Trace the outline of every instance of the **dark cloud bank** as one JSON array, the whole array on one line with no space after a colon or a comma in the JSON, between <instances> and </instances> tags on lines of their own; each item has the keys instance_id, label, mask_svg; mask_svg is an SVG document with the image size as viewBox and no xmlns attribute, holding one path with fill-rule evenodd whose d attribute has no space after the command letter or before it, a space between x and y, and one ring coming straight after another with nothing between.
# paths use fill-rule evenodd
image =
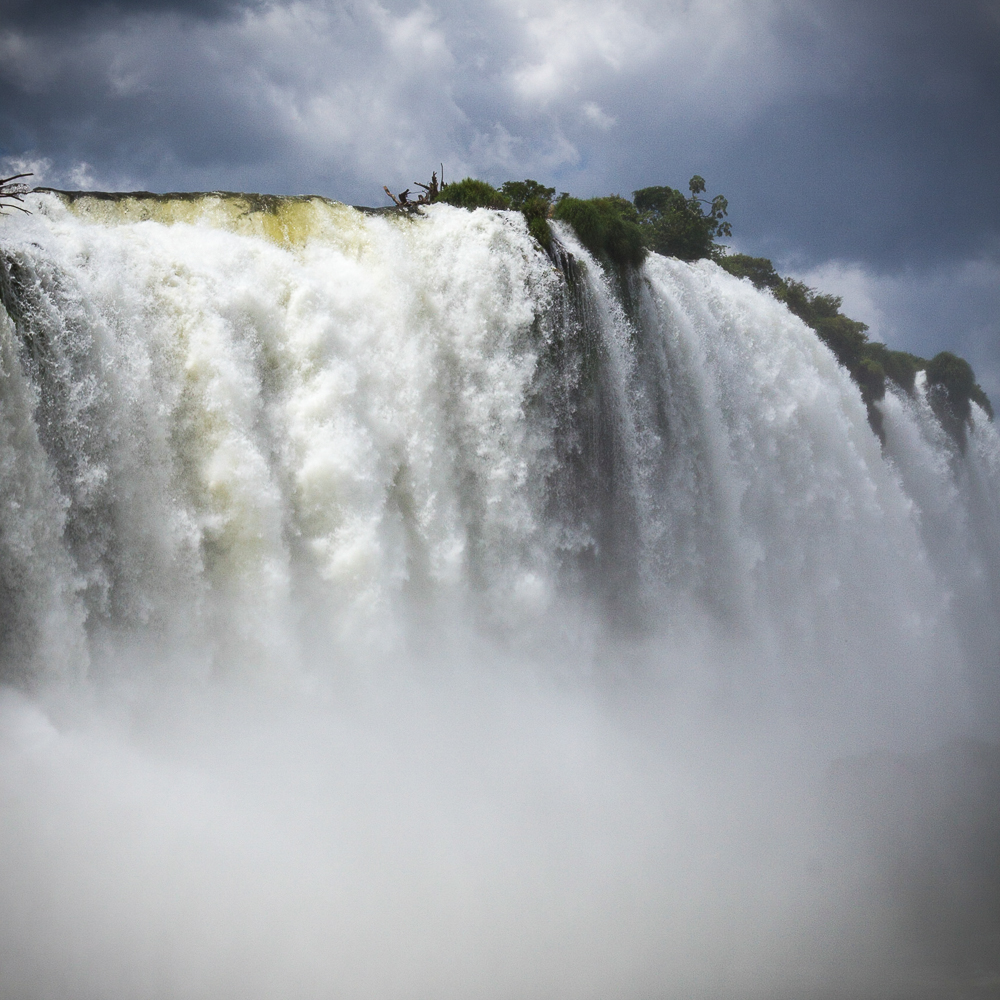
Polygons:
<instances>
[{"instance_id":1,"label":"dark cloud bank","mask_svg":"<svg viewBox=\"0 0 1000 1000\"><path fill-rule=\"evenodd\" d=\"M902 2L732 3L728 5L540 4L528 15L503 2L473 11L460 4L262 4L154 0L104 3L9 0L0 6L5 54L1 71L8 98L0 122L0 143L8 156L31 150L59 161L84 160L104 179L134 177L159 187L239 185L294 191L310 189L354 200L379 201L382 180L405 180L439 158L500 181L519 167L584 195L660 181L681 184L697 169L730 196L740 237L778 255L797 252L810 263L833 257L861 260L881 269L997 252L1000 211L988 166L1000 156L1000 22L996 7L975 0ZM325 121L325 136L301 130L306 120Z\"/></svg>"},{"instance_id":2,"label":"dark cloud bank","mask_svg":"<svg viewBox=\"0 0 1000 1000\"><path fill-rule=\"evenodd\" d=\"M730 198L736 245L802 273L830 261L859 264L870 278L868 297L893 306L862 317L893 343L926 353L947 346L969 353L989 391L1000 393L1000 337L994 316L999 312L1000 207L991 166L1000 161L1000 6L994 1L735 0L727 4L549 0L526 8L505 0L475 8L452 0L426 5L366 2L239 3L234 0L4 1L0 6L0 77L6 93L0 116L0 153L12 165L50 160L48 182L68 186L148 187L154 190L224 188L324 194L356 203L382 203L382 184L405 186L443 160L451 177L470 172L495 181L530 175L583 196L665 182L681 187L695 171ZM930 286L941 292L930 309L906 304Z\"/></svg>"}]
</instances>

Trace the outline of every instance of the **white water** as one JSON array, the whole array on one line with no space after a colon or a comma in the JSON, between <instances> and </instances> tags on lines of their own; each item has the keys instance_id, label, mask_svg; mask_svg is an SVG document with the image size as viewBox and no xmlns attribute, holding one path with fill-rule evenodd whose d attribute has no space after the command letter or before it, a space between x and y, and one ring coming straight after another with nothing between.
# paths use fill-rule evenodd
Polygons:
<instances>
[{"instance_id":1,"label":"white water","mask_svg":"<svg viewBox=\"0 0 1000 1000\"><path fill-rule=\"evenodd\" d=\"M978 410L963 453L941 429L923 395L886 397L884 454L854 386L814 335L775 301L715 267L650 257L624 307L568 230L559 235L579 262L565 274L532 245L518 216L435 207L421 220L373 217L316 200L280 202L269 215L238 199L77 201L35 195L31 219L3 220L0 247L11 262L11 317L0 311L0 599L0 655L8 684L0 708L0 997L496 997L934 995L977 988L990 963L929 945L911 926L909 889L887 888L885 853L936 835L932 812L904 801L875 845L828 791L840 759L878 751L926 762L955 736L996 740L1000 632L1000 438ZM937 909L965 901L968 852L957 851ZM971 906L973 931L990 945L997 923ZM851 786L849 813L869 792Z\"/></svg>"}]
</instances>

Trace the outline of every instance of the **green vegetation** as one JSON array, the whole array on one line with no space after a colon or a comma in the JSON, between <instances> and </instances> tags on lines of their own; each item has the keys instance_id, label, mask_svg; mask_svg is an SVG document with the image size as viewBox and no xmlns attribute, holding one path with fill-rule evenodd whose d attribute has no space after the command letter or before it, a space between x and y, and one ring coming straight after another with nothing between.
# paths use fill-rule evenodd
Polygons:
<instances>
[{"instance_id":1,"label":"green vegetation","mask_svg":"<svg viewBox=\"0 0 1000 1000\"><path fill-rule=\"evenodd\" d=\"M486 182L468 177L460 181L444 185L434 200L447 203L457 207L472 210L477 208L496 209L506 209L511 206L508 197Z\"/></svg>"},{"instance_id":2,"label":"green vegetation","mask_svg":"<svg viewBox=\"0 0 1000 1000\"><path fill-rule=\"evenodd\" d=\"M670 187L648 187L633 193L634 202L617 195L587 199L574 198L564 193L555 200L555 191L532 179L505 182L499 190L485 182L471 178L443 186L433 199L471 210L477 208L517 210L524 215L530 233L545 250L551 248L552 236L549 219L554 218L569 223L590 253L603 263L619 269L639 266L649 250L690 261L710 256L717 260L726 249L715 242L717 237L732 234L727 220L728 201L720 194L709 201L698 196L705 192L705 180L697 175L689 181L690 197Z\"/></svg>"},{"instance_id":3,"label":"green vegetation","mask_svg":"<svg viewBox=\"0 0 1000 1000\"><path fill-rule=\"evenodd\" d=\"M725 251L723 247L715 243L716 238L731 235L731 223L724 221L728 211L728 200L720 194L709 201L698 197L705 189L705 180L696 174L689 182L690 197L685 197L680 191L667 187L648 187L633 192L634 203L644 233L646 245L655 252L689 261L705 258L717 259Z\"/></svg>"},{"instance_id":4,"label":"green vegetation","mask_svg":"<svg viewBox=\"0 0 1000 1000\"><path fill-rule=\"evenodd\" d=\"M601 262L620 268L639 266L648 250L690 261L707 257L718 258L725 249L714 241L719 236L731 234L730 224L725 220L729 202L719 194L709 201L698 196L705 191L705 180L697 175L689 182L690 198L669 187L649 187L633 192L633 201L614 195L583 200L563 195L555 203L553 217L570 224L585 247Z\"/></svg>"},{"instance_id":5,"label":"green vegetation","mask_svg":"<svg viewBox=\"0 0 1000 1000\"><path fill-rule=\"evenodd\" d=\"M742 254L725 255L719 262L729 273L741 278L748 277L757 288L776 290L782 283L782 279L775 270L771 261L766 258L760 258Z\"/></svg>"},{"instance_id":6,"label":"green vegetation","mask_svg":"<svg viewBox=\"0 0 1000 1000\"><path fill-rule=\"evenodd\" d=\"M470 210L478 208L515 210L521 212L525 218L530 234L546 251L551 247L552 236L548 221L555 189L545 187L534 180L508 181L499 190L485 182L472 178L466 178L458 182L444 185L434 197L434 202L442 202Z\"/></svg>"},{"instance_id":7,"label":"green vegetation","mask_svg":"<svg viewBox=\"0 0 1000 1000\"><path fill-rule=\"evenodd\" d=\"M972 401L976 403L993 419L994 413L989 400L982 388L976 383L973 370L967 361L949 352L945 351L938 354L926 364L927 382L931 389L943 393L958 418L964 421L969 419Z\"/></svg>"},{"instance_id":8,"label":"green vegetation","mask_svg":"<svg viewBox=\"0 0 1000 1000\"><path fill-rule=\"evenodd\" d=\"M503 184L501 191L508 199L510 208L521 212L528 225L529 232L545 250L551 249L552 235L548 220L552 207L552 201L555 195L555 189L546 187L531 179L520 181L508 181Z\"/></svg>"},{"instance_id":9,"label":"green vegetation","mask_svg":"<svg viewBox=\"0 0 1000 1000\"><path fill-rule=\"evenodd\" d=\"M732 275L749 278L758 288L768 289L796 315L815 330L860 387L874 429L881 434L881 415L872 405L884 397L887 378L907 392L913 392L916 371L925 370L932 401L946 425L952 424L953 432L970 417L972 400L981 406L992 420L994 415L989 399L977 383L971 366L964 360L948 352L942 352L929 361L907 352L891 350L884 343L868 341L867 326L840 313L841 297L819 293L793 278L780 278L769 259L739 254L718 257L718 263Z\"/></svg>"},{"instance_id":10,"label":"green vegetation","mask_svg":"<svg viewBox=\"0 0 1000 1000\"><path fill-rule=\"evenodd\" d=\"M501 189L503 194L508 198L512 209L521 210L529 203L534 203L550 205L555 195L555 189L545 187L532 179L527 179L523 181L508 181L503 184Z\"/></svg>"},{"instance_id":11,"label":"green vegetation","mask_svg":"<svg viewBox=\"0 0 1000 1000\"><path fill-rule=\"evenodd\" d=\"M552 249L551 218L568 223L587 250L601 263L621 273L640 265L649 251L687 261L710 258L736 277L747 278L757 287L769 291L816 332L859 386L873 429L882 437L881 412L873 405L884 397L887 380L912 393L916 372L925 369L932 404L945 426L961 441L974 401L993 419L992 407L967 361L944 351L930 361L867 339L868 326L841 313L842 298L817 291L792 278L779 276L770 259L730 253L717 240L731 235L727 199L719 194L707 200L705 180L696 174L689 182L689 196L664 185L634 190L632 202L618 195L584 199L575 198L532 180L506 181L499 190L473 177L442 187L433 199L468 209L482 208L518 210L524 215L530 234L546 252Z\"/></svg>"},{"instance_id":12,"label":"green vegetation","mask_svg":"<svg viewBox=\"0 0 1000 1000\"><path fill-rule=\"evenodd\" d=\"M647 251L644 231L640 224L638 211L632 203L617 195L584 200L566 196L561 196L554 207L553 217L570 224L583 245L599 260L620 268L640 266Z\"/></svg>"}]
</instances>

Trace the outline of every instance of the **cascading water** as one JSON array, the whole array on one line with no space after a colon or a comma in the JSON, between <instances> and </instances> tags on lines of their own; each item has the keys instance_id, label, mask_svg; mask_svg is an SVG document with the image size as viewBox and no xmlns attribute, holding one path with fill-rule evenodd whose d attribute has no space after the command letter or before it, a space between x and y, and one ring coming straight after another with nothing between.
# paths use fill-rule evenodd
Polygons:
<instances>
[{"instance_id":1,"label":"cascading water","mask_svg":"<svg viewBox=\"0 0 1000 1000\"><path fill-rule=\"evenodd\" d=\"M370 214L320 200L229 196L32 195L32 218L4 220L0 366L0 730L0 997L452 997L933 996L942 983L976 997L1000 934L989 900L1000 879L958 850L937 910L961 900L976 948L959 956L907 922L916 904L886 874L885 853L935 835L930 778L870 836L871 774L906 760L936 776L941 745L988 760L1000 710L1000 438L976 406L963 448L940 426L919 378L913 395L887 394L883 450L855 386L815 335L776 301L715 266L650 257L639 273L609 277L558 224L559 267L532 242L519 215L433 206L422 219ZM997 843L994 766L956 765L977 849Z\"/></svg>"}]
</instances>

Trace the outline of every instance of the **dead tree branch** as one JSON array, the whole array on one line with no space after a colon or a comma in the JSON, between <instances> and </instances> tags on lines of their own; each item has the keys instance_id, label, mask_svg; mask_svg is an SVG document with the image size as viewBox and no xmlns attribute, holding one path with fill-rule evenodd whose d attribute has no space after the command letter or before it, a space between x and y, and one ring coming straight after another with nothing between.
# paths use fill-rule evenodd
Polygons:
<instances>
[{"instance_id":1,"label":"dead tree branch","mask_svg":"<svg viewBox=\"0 0 1000 1000\"><path fill-rule=\"evenodd\" d=\"M412 212L419 211L419 207L433 202L444 187L443 183L439 184L437 172L432 172L430 183L414 182L414 186L423 189L423 193L419 194L415 200L410 200L410 189L408 188L398 194L393 194L387 186L383 186L384 191L397 207L405 209ZM443 164L440 172L443 179Z\"/></svg>"},{"instance_id":2,"label":"dead tree branch","mask_svg":"<svg viewBox=\"0 0 1000 1000\"><path fill-rule=\"evenodd\" d=\"M30 211L18 203L23 202L23 196L30 192L31 187L23 183L15 183L33 175L29 172L12 175L6 178L0 178L0 215L7 209L13 209L30 215Z\"/></svg>"}]
</instances>

